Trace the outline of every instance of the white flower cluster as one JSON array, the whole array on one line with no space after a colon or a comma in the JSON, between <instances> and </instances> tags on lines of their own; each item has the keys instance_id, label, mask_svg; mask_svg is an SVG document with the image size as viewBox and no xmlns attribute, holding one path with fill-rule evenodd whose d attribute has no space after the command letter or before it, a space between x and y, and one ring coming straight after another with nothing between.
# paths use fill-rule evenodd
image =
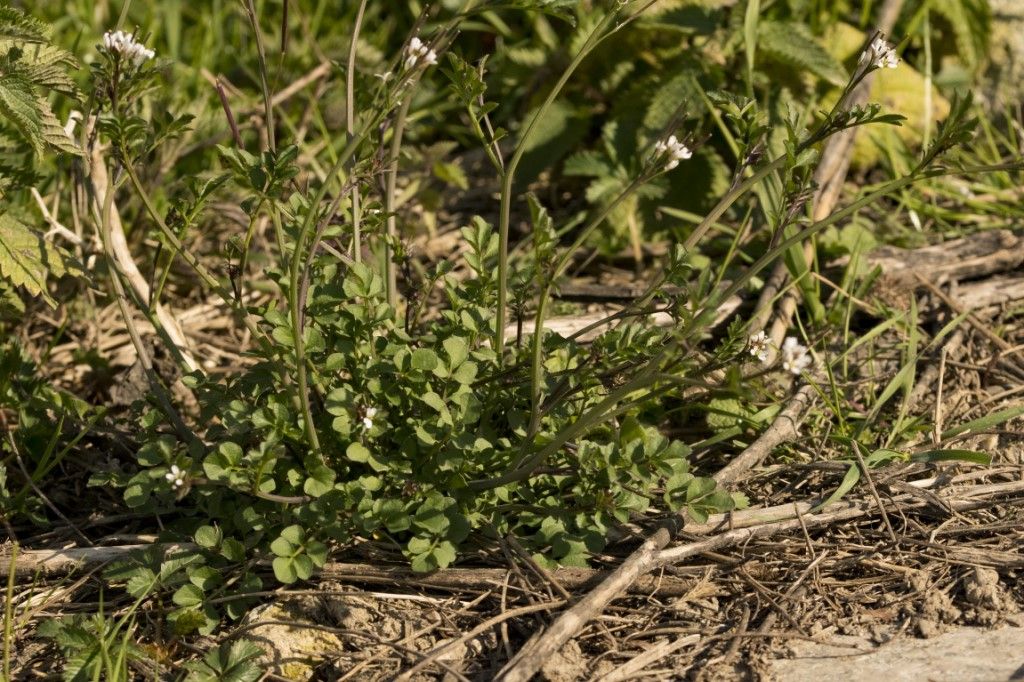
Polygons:
<instances>
[{"instance_id":1,"label":"white flower cluster","mask_svg":"<svg viewBox=\"0 0 1024 682\"><path fill-rule=\"evenodd\" d=\"M172 488L177 489L183 487L184 483L185 473L176 465L172 465L169 471L165 474L165 478L172 486Z\"/></svg>"},{"instance_id":2,"label":"white flower cluster","mask_svg":"<svg viewBox=\"0 0 1024 682\"><path fill-rule=\"evenodd\" d=\"M782 365L783 369L795 375L799 375L812 366L813 361L808 348L800 344L795 337L787 337L784 342L781 349Z\"/></svg>"},{"instance_id":3,"label":"white flower cluster","mask_svg":"<svg viewBox=\"0 0 1024 682\"><path fill-rule=\"evenodd\" d=\"M780 350L781 363L784 370L795 375L799 375L813 366L814 360L808 348L799 343L796 337L787 337ZM760 331L749 337L747 345L747 352L763 364L768 363L772 344L769 336L764 331Z\"/></svg>"},{"instance_id":4,"label":"white flower cluster","mask_svg":"<svg viewBox=\"0 0 1024 682\"><path fill-rule=\"evenodd\" d=\"M136 40L134 35L120 30L113 32L106 32L103 37L103 44L108 52L119 55L125 59L129 60L137 67L141 66L144 62L155 57L155 52Z\"/></svg>"},{"instance_id":5,"label":"white flower cluster","mask_svg":"<svg viewBox=\"0 0 1024 682\"><path fill-rule=\"evenodd\" d=\"M658 157L667 156L668 159L665 165L667 170L671 170L677 167L680 161L688 159L692 157L692 151L677 139L676 135L671 135L665 140L660 140L654 145L655 153Z\"/></svg>"},{"instance_id":6,"label":"white flower cluster","mask_svg":"<svg viewBox=\"0 0 1024 682\"><path fill-rule=\"evenodd\" d=\"M768 360L771 344L768 335L762 330L749 338L748 345L748 352L760 362L765 364Z\"/></svg>"},{"instance_id":7,"label":"white flower cluster","mask_svg":"<svg viewBox=\"0 0 1024 682\"><path fill-rule=\"evenodd\" d=\"M889 43L882 37L878 35L864 51L861 55L859 62L861 66L879 69L884 68L896 69L899 63L899 58L896 53L893 45Z\"/></svg>"},{"instance_id":8,"label":"white flower cluster","mask_svg":"<svg viewBox=\"0 0 1024 682\"><path fill-rule=\"evenodd\" d=\"M378 411L377 408L371 406L364 409L362 420L363 427L367 430L372 429L373 425L373 419L376 415Z\"/></svg>"},{"instance_id":9,"label":"white flower cluster","mask_svg":"<svg viewBox=\"0 0 1024 682\"><path fill-rule=\"evenodd\" d=\"M424 63L428 65L433 65L437 64L437 53L426 44L418 37L413 37L410 41L407 50L407 55L405 61L405 65L407 69L414 69L419 63Z\"/></svg>"}]
</instances>

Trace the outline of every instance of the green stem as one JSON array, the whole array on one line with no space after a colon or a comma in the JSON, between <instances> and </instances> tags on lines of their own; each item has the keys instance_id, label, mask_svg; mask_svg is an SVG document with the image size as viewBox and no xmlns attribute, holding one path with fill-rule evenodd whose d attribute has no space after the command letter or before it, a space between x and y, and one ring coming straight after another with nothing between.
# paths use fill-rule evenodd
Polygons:
<instances>
[{"instance_id":1,"label":"green stem","mask_svg":"<svg viewBox=\"0 0 1024 682\"><path fill-rule=\"evenodd\" d=\"M786 249L852 214L882 197L922 179L955 174L974 174L1024 169L1024 162L979 166L962 169L938 169L916 173L890 182L840 211L808 227L779 244L759 259L729 287L712 298L689 329L666 344L635 376L577 419L574 423L558 432L544 447L503 475L494 478L469 481L468 489L478 492L525 480L548 458L570 441L584 434L613 414L620 413L630 405L617 405L634 391L650 387L661 361L703 327L701 319L717 310L717 302L734 295L749 279L776 259Z\"/></svg>"},{"instance_id":2,"label":"green stem","mask_svg":"<svg viewBox=\"0 0 1024 682\"><path fill-rule=\"evenodd\" d=\"M238 270L239 284L238 291L240 295L240 303L244 293L244 286L249 259L251 244L253 237L254 237L259 216L263 206L265 199L261 199L250 217L250 221L246 232L240 257Z\"/></svg>"},{"instance_id":3,"label":"green stem","mask_svg":"<svg viewBox=\"0 0 1024 682\"><path fill-rule=\"evenodd\" d=\"M304 434L314 454L323 462L323 456L313 418L309 392L309 383L306 362L303 329L304 323L300 300L300 287L302 264L305 260L302 256L314 225L317 221L318 209L327 193L329 185L352 157L367 135L369 128L375 121L350 139L329 171L311 201L298 233L290 260L288 297L291 317L296 368L296 378L300 407L302 411Z\"/></svg>"},{"instance_id":4,"label":"green stem","mask_svg":"<svg viewBox=\"0 0 1024 682\"><path fill-rule=\"evenodd\" d=\"M348 57L346 76L346 131L350 139L353 135L355 127L354 83L358 37L361 31L367 0L361 0L355 20ZM360 262L362 255L361 222L360 191L357 183L353 188L351 194L351 206L353 225L353 257L356 262Z\"/></svg>"},{"instance_id":5,"label":"green stem","mask_svg":"<svg viewBox=\"0 0 1024 682\"><path fill-rule=\"evenodd\" d=\"M547 304L554 284L566 269L573 255L599 226L605 221L610 213L637 190L641 186L650 179L650 175L643 175L632 181L613 201L608 203L580 232L574 241L560 256L541 290L534 322L534 330L532 342L531 381L531 417L526 442L527 446L538 430L540 425L543 373L543 327Z\"/></svg>"},{"instance_id":6,"label":"green stem","mask_svg":"<svg viewBox=\"0 0 1024 682\"><path fill-rule=\"evenodd\" d=\"M401 103L395 117L388 163L388 172L385 191L386 234L383 255L387 301L392 308L396 310L398 301L396 268L393 259L392 241L397 239L397 219L395 215L395 199L400 151L409 108L414 94L410 92Z\"/></svg>"},{"instance_id":7,"label":"green stem","mask_svg":"<svg viewBox=\"0 0 1024 682\"><path fill-rule=\"evenodd\" d=\"M130 181L151 217L174 250L196 273L200 279L241 315L243 322L252 334L254 339L265 340L265 336L247 310L238 302L234 301L234 297L198 260L195 255L185 249L174 231L169 228L157 211L150 196L143 186L131 164L126 163L122 165Z\"/></svg>"},{"instance_id":8,"label":"green stem","mask_svg":"<svg viewBox=\"0 0 1024 682\"><path fill-rule=\"evenodd\" d=\"M526 144L539 121L543 118L580 64L601 41L617 16L617 12L609 12L595 28L525 128L502 177L502 185L499 218L498 290L497 317L494 346L499 366L504 363L505 327L507 318L508 278L508 247L513 186L516 169L526 149Z\"/></svg>"},{"instance_id":9,"label":"green stem","mask_svg":"<svg viewBox=\"0 0 1024 682\"><path fill-rule=\"evenodd\" d=\"M266 56L261 31L259 27L253 0L247 0L246 11L254 32L257 48L258 62L265 113L268 148L272 151L276 151L275 128L272 99L267 74Z\"/></svg>"}]
</instances>

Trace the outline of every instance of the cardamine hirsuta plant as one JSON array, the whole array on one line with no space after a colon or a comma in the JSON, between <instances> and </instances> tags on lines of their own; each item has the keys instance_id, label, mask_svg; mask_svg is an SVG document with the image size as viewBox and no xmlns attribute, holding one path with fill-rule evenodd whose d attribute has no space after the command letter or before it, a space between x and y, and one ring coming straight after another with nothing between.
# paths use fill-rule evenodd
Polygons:
<instances>
[{"instance_id":1,"label":"cardamine hirsuta plant","mask_svg":"<svg viewBox=\"0 0 1024 682\"><path fill-rule=\"evenodd\" d=\"M140 598L155 588L172 588L176 630L211 632L223 615L238 617L250 601L226 598L260 590L256 561L267 558L283 584L310 578L334 548L372 541L401 552L417 571L434 571L513 534L546 565L584 565L637 520L683 511L696 521L747 503L743 493L723 490L693 467L693 441L667 436L672 405L705 404L725 388L748 382L819 382L829 369L830 349L810 329L792 333L776 350L766 334L737 318L724 330L715 330L724 302L755 287L768 266L864 207L925 178L950 172L947 157L970 135L969 99L958 101L910 173L879 184L849 205L816 222L805 209L820 148L833 135L864 125L898 125L902 117L877 105L849 106L850 95L870 73L899 64L894 46L873 34L829 109L811 117L794 114L775 127L754 98L719 92L709 98L738 158L717 201L678 240L639 296L619 310L569 335L549 330L558 291L608 224L635 201L662 194L674 175L709 152L710 135L685 114L694 101L677 100L662 125L635 127L625 156L602 135L593 152L572 162L578 176L608 178L586 209L569 215L517 183L521 164L579 70L602 46L630 31L653 3L639 0L605 3L576 27L563 70L516 131L504 131L492 121L503 93L487 87L487 56L463 48L459 28L488 6L468 1L461 12L426 14L372 75L359 73L357 55L366 0L361 1L342 65L346 91L343 129L317 127L324 158L311 158L276 111L271 59L252 3L244 3L259 56L262 107L255 136L243 130L226 94L217 159L170 195L157 197L160 155L194 125L191 116L159 108L168 64L130 26L114 26L95 47L89 88L79 99L80 123L50 138L50 115L33 95L26 114L1 95L0 110L37 149L68 153L67 181L79 188L77 213L93 233L74 246L92 267L73 271L116 303L149 385L148 398L135 406L140 442L132 469L97 472L93 485L119 487L132 510L178 509L182 515L167 534L194 541L196 548L167 561L154 552L109 574ZM413 114L426 88L450 100L460 143L475 146L499 189L493 205L465 221L457 255L421 268L400 228L402 164L422 120ZM171 268L187 268L201 294L226 310L250 343L242 366L214 373L197 359L164 305ZM0 215L3 243L27 243L19 257L0 256L0 273L39 294L41 264L67 262L14 217ZM223 267L213 268L188 247L216 197L228 198L244 212L248 227L230 236ZM700 253L714 226L755 195L768 203L759 250L741 249L742 230L713 262ZM140 206L139 224L153 231L134 257L154 264L152 282L140 284L125 256L120 205ZM33 71L19 42L49 40L40 32L12 37L0 69L0 96L20 67L30 85ZM178 391L157 371L137 320L144 318L182 375ZM571 3L522 0L515 8L566 16ZM671 324L654 325L653 314L667 315Z\"/></svg>"}]
</instances>

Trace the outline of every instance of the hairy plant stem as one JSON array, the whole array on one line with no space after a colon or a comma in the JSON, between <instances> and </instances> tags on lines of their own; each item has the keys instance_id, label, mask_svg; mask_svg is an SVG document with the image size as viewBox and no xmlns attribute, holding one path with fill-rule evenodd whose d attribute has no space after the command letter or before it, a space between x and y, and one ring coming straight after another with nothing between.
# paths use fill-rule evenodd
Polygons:
<instances>
[{"instance_id":1,"label":"hairy plant stem","mask_svg":"<svg viewBox=\"0 0 1024 682\"><path fill-rule=\"evenodd\" d=\"M353 136L355 128L355 116L354 91L355 67L358 39L361 31L367 0L361 0L354 23L348 57L346 75L346 131L349 138ZM358 185L354 184L351 194L351 211L353 226L352 256L355 262L361 262L362 253L360 191Z\"/></svg>"},{"instance_id":2,"label":"hairy plant stem","mask_svg":"<svg viewBox=\"0 0 1024 682\"><path fill-rule=\"evenodd\" d=\"M398 303L397 280L397 273L393 258L392 240L397 239L397 224L395 200L398 166L403 136L409 108L411 104L413 92L410 92L401 103L395 117L392 133L392 138L388 161L388 172L385 191L386 237L383 251L383 255L387 300L390 306L395 309Z\"/></svg>"},{"instance_id":3,"label":"hairy plant stem","mask_svg":"<svg viewBox=\"0 0 1024 682\"><path fill-rule=\"evenodd\" d=\"M617 13L613 11L608 13L594 29L539 108L525 128L515 149L502 174L502 186L499 213L498 295L496 325L494 346L499 367L504 363L505 329L507 319L509 238L512 196L516 169L526 150L526 144L539 121L544 117L575 71L583 61L602 40L610 34L606 31L616 19Z\"/></svg>"}]
</instances>

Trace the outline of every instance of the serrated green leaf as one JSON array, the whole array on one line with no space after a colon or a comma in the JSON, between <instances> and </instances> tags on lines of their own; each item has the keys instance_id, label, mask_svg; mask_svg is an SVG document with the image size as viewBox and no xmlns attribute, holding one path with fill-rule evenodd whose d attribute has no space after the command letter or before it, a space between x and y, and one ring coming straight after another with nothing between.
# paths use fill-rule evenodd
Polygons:
<instances>
[{"instance_id":1,"label":"serrated green leaf","mask_svg":"<svg viewBox=\"0 0 1024 682\"><path fill-rule=\"evenodd\" d=\"M188 607L195 606L202 603L203 595L203 591L198 587L191 583L187 583L179 588L172 597L172 601L177 605L183 607Z\"/></svg>"},{"instance_id":2,"label":"serrated green leaf","mask_svg":"<svg viewBox=\"0 0 1024 682\"><path fill-rule=\"evenodd\" d=\"M834 85L841 86L846 83L848 76L843 67L817 40L806 25L801 23L761 20L758 26L758 49L780 62L811 73Z\"/></svg>"},{"instance_id":3,"label":"serrated green leaf","mask_svg":"<svg viewBox=\"0 0 1024 682\"><path fill-rule=\"evenodd\" d=\"M58 277L69 275L82 276L83 272L64 250L45 240L43 235L33 230L9 214L0 214L0 275L35 296L41 296L49 304L55 308L56 303L46 290L46 281L49 276Z\"/></svg>"}]
</instances>

